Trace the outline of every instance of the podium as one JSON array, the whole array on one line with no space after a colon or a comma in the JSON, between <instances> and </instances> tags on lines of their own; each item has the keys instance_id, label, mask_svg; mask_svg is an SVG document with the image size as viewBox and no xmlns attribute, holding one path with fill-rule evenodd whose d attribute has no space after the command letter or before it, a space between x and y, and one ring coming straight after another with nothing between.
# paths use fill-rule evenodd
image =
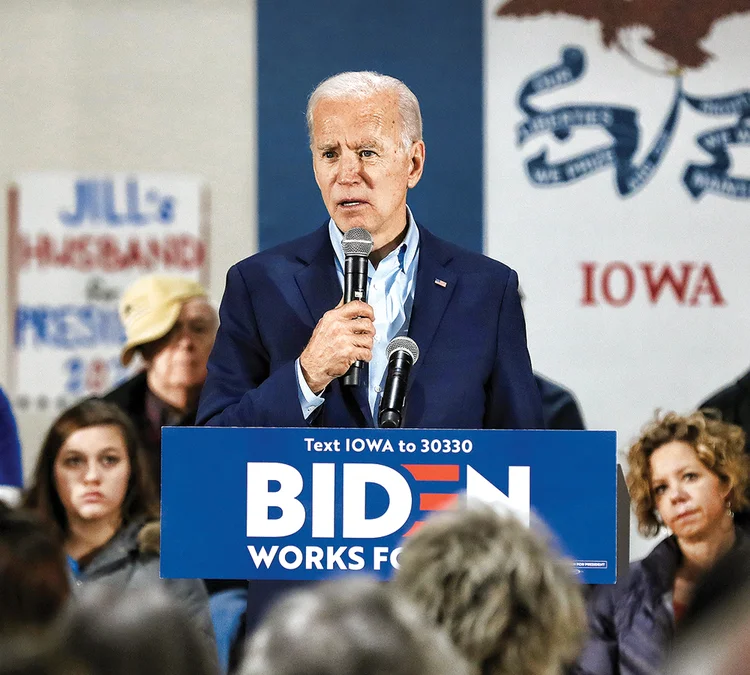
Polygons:
<instances>
[{"instance_id":1,"label":"podium","mask_svg":"<svg viewBox=\"0 0 750 675\"><path fill-rule=\"evenodd\" d=\"M614 431L465 430L169 427L162 431L162 516L161 573L163 577L225 578L289 581L326 579L350 573L368 573L387 580L397 565L401 542L419 528L430 512L450 507L460 493L509 509L533 528L543 520L561 551L571 559L583 583L612 584L627 561L627 498L616 461L616 440ZM618 481L620 507L618 536Z\"/></svg>"}]
</instances>

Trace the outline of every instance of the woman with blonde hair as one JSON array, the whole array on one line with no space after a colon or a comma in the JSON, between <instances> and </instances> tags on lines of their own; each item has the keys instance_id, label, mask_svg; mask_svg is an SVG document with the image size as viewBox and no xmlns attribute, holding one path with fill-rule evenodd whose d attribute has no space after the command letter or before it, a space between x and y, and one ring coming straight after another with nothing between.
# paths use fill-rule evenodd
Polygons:
<instances>
[{"instance_id":1,"label":"woman with blonde hair","mask_svg":"<svg viewBox=\"0 0 750 675\"><path fill-rule=\"evenodd\" d=\"M629 573L615 585L598 587L589 600L591 638L577 664L575 673L597 675L641 675L660 672L667 648L673 638L675 626L689 604L697 581L724 555L735 548L750 551L750 543L733 522L733 511L747 507L746 493L750 471L744 450L745 434L739 427L713 419L699 412L683 416L670 411L646 425L640 437L628 450L629 472L627 480L632 505L643 536L655 536L664 525L672 534L657 545L647 557L631 565Z\"/></svg>"}]
</instances>

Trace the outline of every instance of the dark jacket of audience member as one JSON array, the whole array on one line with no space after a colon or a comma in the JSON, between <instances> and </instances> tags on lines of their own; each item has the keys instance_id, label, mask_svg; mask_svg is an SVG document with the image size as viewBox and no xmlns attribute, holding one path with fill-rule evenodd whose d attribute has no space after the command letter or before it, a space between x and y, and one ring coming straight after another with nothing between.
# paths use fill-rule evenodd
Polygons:
<instances>
[{"instance_id":1,"label":"dark jacket of audience member","mask_svg":"<svg viewBox=\"0 0 750 675\"><path fill-rule=\"evenodd\" d=\"M625 583L614 585L609 591L593 595L590 607L590 620L594 637L579 661L578 672L589 673L598 675L660 673L667 649L672 642L675 632L675 622L669 599L677 568L682 557L676 538L673 534L658 544L647 557L632 564ZM750 541L739 532L733 551L750 557Z\"/></svg>"},{"instance_id":2,"label":"dark jacket of audience member","mask_svg":"<svg viewBox=\"0 0 750 675\"><path fill-rule=\"evenodd\" d=\"M721 412L721 418L725 421L742 427L746 434L746 451L750 452L750 370L740 378L740 379L715 393L700 405L700 409L715 409Z\"/></svg>"},{"instance_id":3,"label":"dark jacket of audience member","mask_svg":"<svg viewBox=\"0 0 750 675\"><path fill-rule=\"evenodd\" d=\"M724 421L741 426L745 432L746 436L745 452L750 454L750 370L740 378L740 379L715 393L700 405L701 409L717 410ZM745 509L735 512L735 524L743 528L746 533L750 533L750 510Z\"/></svg>"},{"instance_id":4,"label":"dark jacket of audience member","mask_svg":"<svg viewBox=\"0 0 750 675\"><path fill-rule=\"evenodd\" d=\"M19 510L14 511L0 502L0 636L27 633L36 633L50 624L66 604L70 594L69 576L61 541L57 535L33 513Z\"/></svg>"},{"instance_id":5,"label":"dark jacket of audience member","mask_svg":"<svg viewBox=\"0 0 750 675\"><path fill-rule=\"evenodd\" d=\"M126 591L133 589L151 588L159 578L160 530L158 522L148 522L142 517L124 527L88 561L83 571L73 571L76 589L85 588L88 593L92 588L111 587ZM194 619L209 641L213 641L213 630L205 590L200 580L164 578L161 582L169 593L180 602Z\"/></svg>"},{"instance_id":6,"label":"dark jacket of audience member","mask_svg":"<svg viewBox=\"0 0 750 675\"><path fill-rule=\"evenodd\" d=\"M578 403L572 392L558 384L534 372L534 377L538 387L542 401L542 411L546 429L569 430L582 430L586 429Z\"/></svg>"}]
</instances>

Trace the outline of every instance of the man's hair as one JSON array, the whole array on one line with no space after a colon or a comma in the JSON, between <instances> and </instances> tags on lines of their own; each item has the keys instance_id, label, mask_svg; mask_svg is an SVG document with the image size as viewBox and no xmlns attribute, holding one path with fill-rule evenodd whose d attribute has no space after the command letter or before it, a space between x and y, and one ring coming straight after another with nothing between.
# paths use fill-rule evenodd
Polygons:
<instances>
[{"instance_id":1,"label":"man's hair","mask_svg":"<svg viewBox=\"0 0 750 675\"><path fill-rule=\"evenodd\" d=\"M61 539L56 532L34 514L23 510L12 510L0 503L0 637L22 633L35 633L50 624L65 605L70 595L70 587L67 565Z\"/></svg>"},{"instance_id":2,"label":"man's hair","mask_svg":"<svg viewBox=\"0 0 750 675\"><path fill-rule=\"evenodd\" d=\"M240 673L244 675L469 675L470 669L441 632L424 625L423 617L406 601L396 596L388 584L366 579L350 579L325 583L315 587L290 594L274 607L251 639Z\"/></svg>"},{"instance_id":3,"label":"man's hair","mask_svg":"<svg viewBox=\"0 0 750 675\"><path fill-rule=\"evenodd\" d=\"M393 77L370 71L342 72L328 78L317 85L309 97L306 114L309 138L311 146L313 141L314 109L321 100L337 100L354 99L363 100L379 93L393 93L397 98L401 121L401 144L403 149L409 149L413 142L422 140L422 120L419 103L413 92L401 81Z\"/></svg>"},{"instance_id":4,"label":"man's hair","mask_svg":"<svg viewBox=\"0 0 750 675\"><path fill-rule=\"evenodd\" d=\"M545 675L558 672L578 656L585 637L586 613L580 584L575 578L571 563L555 554L542 535L529 529L512 514L501 514L485 503L463 502L454 509L431 516L415 534L406 539L394 581L398 590L415 602L432 623L443 628L463 654L486 675Z\"/></svg>"},{"instance_id":5,"label":"man's hair","mask_svg":"<svg viewBox=\"0 0 750 675\"><path fill-rule=\"evenodd\" d=\"M23 497L23 505L36 512L43 518L58 527L65 537L68 532L68 518L59 496L54 476L54 465L58 454L69 437L77 431L86 428L111 425L117 427L123 436L130 464L130 477L122 507L122 517L125 524L139 517L158 518L159 510L154 479L148 472L148 465L135 428L127 414L114 404L98 399L87 399L63 412L53 423L42 445L30 487Z\"/></svg>"},{"instance_id":6,"label":"man's hair","mask_svg":"<svg viewBox=\"0 0 750 675\"><path fill-rule=\"evenodd\" d=\"M701 412L694 412L688 415L680 415L674 412L668 412L662 416L658 414L642 429L641 436L630 448L628 454L629 471L627 481L632 506L638 521L638 530L645 536L653 536L659 531L661 524L657 514L652 493L650 459L655 450L668 443L675 441L683 442L692 447L700 461L723 481L732 487L727 498L733 511L740 511L749 505L747 490L750 479L750 465L745 450L745 433L740 427L714 418Z\"/></svg>"}]
</instances>

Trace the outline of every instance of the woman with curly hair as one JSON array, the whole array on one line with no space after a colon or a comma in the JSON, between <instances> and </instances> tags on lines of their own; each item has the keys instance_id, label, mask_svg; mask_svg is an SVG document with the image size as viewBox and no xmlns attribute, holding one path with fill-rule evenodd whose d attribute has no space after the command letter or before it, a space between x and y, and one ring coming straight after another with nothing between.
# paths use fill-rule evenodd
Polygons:
<instances>
[{"instance_id":1,"label":"woman with curly hair","mask_svg":"<svg viewBox=\"0 0 750 675\"><path fill-rule=\"evenodd\" d=\"M631 565L629 573L614 586L600 586L591 596L589 606L591 637L575 669L575 673L591 675L642 675L660 672L667 648L673 638L675 626L690 602L696 583L723 555L733 549L750 550L750 542L733 523L733 512L749 505L746 494L750 472L744 451L745 435L741 428L706 416L699 411L685 416L670 412L650 422L629 451L628 487L641 534L652 537L665 525L672 534L657 545L647 557Z\"/></svg>"}]
</instances>

